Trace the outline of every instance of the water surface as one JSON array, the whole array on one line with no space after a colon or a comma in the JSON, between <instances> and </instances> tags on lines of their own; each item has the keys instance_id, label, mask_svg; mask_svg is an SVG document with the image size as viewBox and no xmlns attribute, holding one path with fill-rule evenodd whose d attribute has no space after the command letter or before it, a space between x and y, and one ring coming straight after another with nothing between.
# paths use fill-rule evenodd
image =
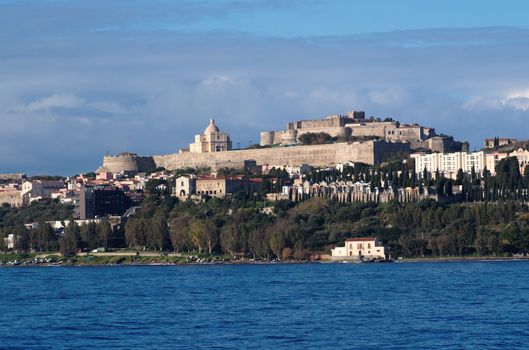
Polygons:
<instances>
[{"instance_id":1,"label":"water surface","mask_svg":"<svg viewBox=\"0 0 529 350\"><path fill-rule=\"evenodd\" d=\"M2 302L0 306L0 349L65 349L80 348L123 349L140 348L151 349L180 348L243 349L248 348L271 349L289 348L304 349L390 349L429 348L460 349L529 348L529 262L455 262L451 263L222 265L214 266L33 267L0 269L0 284L2 288Z\"/></svg>"}]
</instances>

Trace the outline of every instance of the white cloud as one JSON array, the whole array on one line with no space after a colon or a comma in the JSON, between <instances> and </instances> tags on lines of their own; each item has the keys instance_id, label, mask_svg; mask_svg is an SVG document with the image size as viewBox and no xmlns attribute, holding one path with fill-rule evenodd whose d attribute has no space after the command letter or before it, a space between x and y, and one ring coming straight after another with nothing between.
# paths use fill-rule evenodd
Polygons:
<instances>
[{"instance_id":1,"label":"white cloud","mask_svg":"<svg viewBox=\"0 0 529 350\"><path fill-rule=\"evenodd\" d=\"M512 108L516 110L526 111L529 110L529 97L525 97L519 96L521 97L516 97L508 99L505 103L505 105Z\"/></svg>"},{"instance_id":2,"label":"white cloud","mask_svg":"<svg viewBox=\"0 0 529 350\"><path fill-rule=\"evenodd\" d=\"M80 106L85 103L84 99L83 99L71 94L62 95L58 94L55 94L50 96L33 101L23 106L14 109L20 112L31 112L48 111L54 108L75 108Z\"/></svg>"},{"instance_id":3,"label":"white cloud","mask_svg":"<svg viewBox=\"0 0 529 350\"><path fill-rule=\"evenodd\" d=\"M398 107L403 105L409 102L409 96L405 89L394 87L383 89L373 90L368 93L370 100L375 103L385 107Z\"/></svg>"},{"instance_id":4,"label":"white cloud","mask_svg":"<svg viewBox=\"0 0 529 350\"><path fill-rule=\"evenodd\" d=\"M463 108L470 111L499 110L504 110L525 111L529 110L529 90L516 92L504 94L504 97L472 97L463 104Z\"/></svg>"},{"instance_id":5,"label":"white cloud","mask_svg":"<svg viewBox=\"0 0 529 350\"><path fill-rule=\"evenodd\" d=\"M89 33L81 39L77 37L50 38L45 44L31 37L5 42L0 81L0 149L9 149L17 156L7 159L0 152L0 164L9 164L12 170L46 169L65 173L96 168L105 152L134 151L141 154L156 154L174 152L191 142L194 134L202 130L211 116L217 116L220 128L230 133L235 141L245 145L248 140L258 140L260 130L284 128L286 121L321 117L354 109L365 110L368 116L392 116L407 122L417 121L480 146L482 137L496 134L517 137L528 127L529 94L525 85L529 79L529 62L523 58L529 47L529 30L503 31L499 34L486 29L470 30L424 30L420 35L433 41L449 42L463 34L473 45L413 47L392 46L387 43L406 39L411 33L401 32L331 38L333 45L325 45L326 39L278 39L229 34L188 35L176 33L146 33L132 37L123 32ZM482 39L489 43L476 49ZM27 161L26 154L35 155ZM57 148L59 138L63 147Z\"/></svg>"}]
</instances>

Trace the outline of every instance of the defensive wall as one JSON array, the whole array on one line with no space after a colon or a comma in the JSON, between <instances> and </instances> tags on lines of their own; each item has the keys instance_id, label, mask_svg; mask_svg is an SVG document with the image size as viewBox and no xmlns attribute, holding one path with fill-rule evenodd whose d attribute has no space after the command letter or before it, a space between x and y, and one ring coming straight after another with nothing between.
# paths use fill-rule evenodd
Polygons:
<instances>
[{"instance_id":1,"label":"defensive wall","mask_svg":"<svg viewBox=\"0 0 529 350\"><path fill-rule=\"evenodd\" d=\"M191 167L210 167L215 170L224 167L235 168L244 168L244 160L254 160L259 164L298 166L302 164L308 164L315 167L325 167L349 161L370 164L377 164L383 161L388 154L399 152L410 152L409 143L378 141L366 141L365 142L339 143L319 145L280 147L244 150L235 150L224 152L200 153L178 153L166 155L157 155L152 157L156 167L163 167L169 170Z\"/></svg>"},{"instance_id":2,"label":"defensive wall","mask_svg":"<svg viewBox=\"0 0 529 350\"><path fill-rule=\"evenodd\" d=\"M144 172L156 168L155 164L152 157L148 156L138 156L133 153L123 153L115 156L104 156L103 161L103 166L98 169L97 172L102 172L107 171L115 173L124 172Z\"/></svg>"}]
</instances>

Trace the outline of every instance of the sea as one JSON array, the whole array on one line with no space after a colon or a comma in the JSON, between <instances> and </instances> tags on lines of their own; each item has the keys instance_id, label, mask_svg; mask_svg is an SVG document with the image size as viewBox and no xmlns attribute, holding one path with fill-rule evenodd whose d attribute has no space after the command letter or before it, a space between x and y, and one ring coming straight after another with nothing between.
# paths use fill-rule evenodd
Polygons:
<instances>
[{"instance_id":1,"label":"sea","mask_svg":"<svg viewBox=\"0 0 529 350\"><path fill-rule=\"evenodd\" d=\"M473 261L376 264L343 264L339 263L159 266L39 267L0 268L0 283L2 294L0 309L0 349L363 349L529 349L529 261Z\"/></svg>"}]
</instances>

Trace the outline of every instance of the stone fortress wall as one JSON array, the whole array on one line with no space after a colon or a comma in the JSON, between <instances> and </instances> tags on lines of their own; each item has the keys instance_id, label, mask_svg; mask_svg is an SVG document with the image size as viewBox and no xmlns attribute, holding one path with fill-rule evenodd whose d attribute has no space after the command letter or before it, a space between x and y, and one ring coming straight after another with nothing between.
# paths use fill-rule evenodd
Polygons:
<instances>
[{"instance_id":1,"label":"stone fortress wall","mask_svg":"<svg viewBox=\"0 0 529 350\"><path fill-rule=\"evenodd\" d=\"M115 173L124 172L143 172L151 170L156 168L153 158L149 156L138 156L137 154L125 152L114 156L104 156L103 161L103 166L99 168L96 172L102 172L107 171Z\"/></svg>"},{"instance_id":2,"label":"stone fortress wall","mask_svg":"<svg viewBox=\"0 0 529 350\"><path fill-rule=\"evenodd\" d=\"M187 153L178 153L166 155L158 155L152 157L157 167L163 167L169 170L190 167L210 167L214 169L225 168L244 168L244 160L254 160L259 164L298 166L302 164L309 164L315 167L325 167L349 161L370 164L377 164L383 161L387 154L399 152L410 152L409 143L395 143L383 141L366 141L364 142L341 143L305 146L276 147L272 148L241 150L234 150L226 152L218 152L197 154Z\"/></svg>"},{"instance_id":3,"label":"stone fortress wall","mask_svg":"<svg viewBox=\"0 0 529 350\"><path fill-rule=\"evenodd\" d=\"M253 160L262 165L300 166L302 164L309 164L315 167L326 167L345 162L360 162L368 164L377 164L383 161L388 154L402 152L410 152L409 143L378 141L363 141L365 142L340 143L306 146L279 147L259 149L237 150L222 152L198 153L178 153L143 157L127 155L105 156L103 160L103 166L96 171L109 171L114 173L127 172L145 172L159 167L163 167L169 170L174 170L184 168L209 167L214 170L226 167L231 168L244 168L244 160Z\"/></svg>"},{"instance_id":4,"label":"stone fortress wall","mask_svg":"<svg viewBox=\"0 0 529 350\"><path fill-rule=\"evenodd\" d=\"M285 130L273 131L265 131L260 133L260 146L268 146L276 144L292 144L298 142L301 135L308 133L326 133L333 137L346 137L351 136L351 129L345 125L348 123L352 123L364 120L365 116L364 112L358 111L352 111L345 115L331 115L323 119L317 120L302 120L288 123Z\"/></svg>"},{"instance_id":5,"label":"stone fortress wall","mask_svg":"<svg viewBox=\"0 0 529 350\"><path fill-rule=\"evenodd\" d=\"M259 149L229 150L213 147L219 138L224 134L229 142L229 135L221 132L215 124L213 118L203 133L195 136L195 140L199 140L201 144L201 152L191 152L191 149L172 154L142 157L132 153L123 153L116 156L104 156L103 165L97 171L124 172L143 172L160 167L172 170L183 168L209 167L215 170L221 168L243 168L245 160L253 160L260 165L283 166L299 166L305 163L315 167L326 167L345 162L360 162L368 164L377 164L385 160L387 156L393 153L409 152L413 149L424 148L441 152L455 145L453 138L437 137L433 129L414 124L401 124L396 121L371 118L366 121L364 112L354 111L344 115L332 115L320 120L302 120L288 123L286 129L281 131L269 131L261 133L261 145L270 147ZM333 136L352 136L372 138L371 140L354 141L329 144L299 146L299 137L305 133L318 133L325 132Z\"/></svg>"},{"instance_id":6,"label":"stone fortress wall","mask_svg":"<svg viewBox=\"0 0 529 350\"><path fill-rule=\"evenodd\" d=\"M288 123L285 130L271 131L260 132L260 146L268 146L276 144L293 144L298 142L301 135L308 133L326 133L333 137L377 138L381 140L392 141L420 142L432 137L436 136L434 129L425 127L415 124L402 124L393 120L382 121L373 118L365 119L365 113L360 111L353 111L343 115L332 115L320 120L302 120Z\"/></svg>"}]
</instances>

